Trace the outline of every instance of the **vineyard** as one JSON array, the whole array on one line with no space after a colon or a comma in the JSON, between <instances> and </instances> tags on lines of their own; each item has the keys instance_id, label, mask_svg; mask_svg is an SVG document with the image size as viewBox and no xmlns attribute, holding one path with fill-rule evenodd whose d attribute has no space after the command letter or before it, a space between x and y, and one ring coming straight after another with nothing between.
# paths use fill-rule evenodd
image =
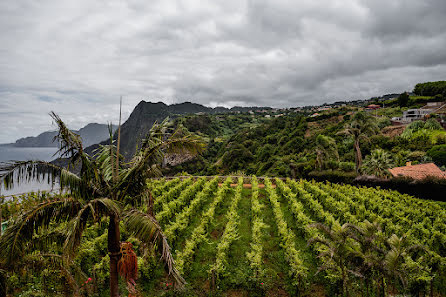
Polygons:
<instances>
[{"instance_id":1,"label":"vineyard","mask_svg":"<svg viewBox=\"0 0 446 297\"><path fill-rule=\"evenodd\" d=\"M173 251L178 270L182 273L188 283L188 292L193 295L207 295L212 292L237 296L249 295L290 296L299 293L306 295L333 295L341 293L339 284L347 286L352 295L363 295L366 289L386 286L386 292L398 292L410 290L445 292L444 280L446 244L446 211L443 204L414 198L394 192L371 188L357 188L353 186L311 182L304 180L299 181L249 177L221 178L190 177L185 179L155 180L150 184L154 198L155 216L163 228ZM400 252L399 264L390 262L382 271L382 276L386 275L385 285L378 282L372 277L379 274L379 269L370 264L370 271L346 271L339 260L343 256L330 254L349 248L358 254L367 252L345 235L349 226L353 230L369 232L369 238L381 238L390 245L392 254L385 255L386 259ZM403 275L405 280L391 277L390 264ZM423 247L422 252L408 253L412 246ZM337 241L330 237L334 234L342 239ZM362 257L371 261L372 254ZM168 290L160 285L156 285L159 290ZM405 245L408 251L402 252Z\"/></svg>"}]
</instances>

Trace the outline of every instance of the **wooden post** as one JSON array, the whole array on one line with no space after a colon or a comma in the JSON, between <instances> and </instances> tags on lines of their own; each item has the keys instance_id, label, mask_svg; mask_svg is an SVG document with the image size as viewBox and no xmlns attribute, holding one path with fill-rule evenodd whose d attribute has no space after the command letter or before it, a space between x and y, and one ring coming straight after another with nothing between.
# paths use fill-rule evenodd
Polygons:
<instances>
[{"instance_id":1,"label":"wooden post","mask_svg":"<svg viewBox=\"0 0 446 297\"><path fill-rule=\"evenodd\" d=\"M214 268L211 272L211 291L215 291L216 287L216 274Z\"/></svg>"}]
</instances>

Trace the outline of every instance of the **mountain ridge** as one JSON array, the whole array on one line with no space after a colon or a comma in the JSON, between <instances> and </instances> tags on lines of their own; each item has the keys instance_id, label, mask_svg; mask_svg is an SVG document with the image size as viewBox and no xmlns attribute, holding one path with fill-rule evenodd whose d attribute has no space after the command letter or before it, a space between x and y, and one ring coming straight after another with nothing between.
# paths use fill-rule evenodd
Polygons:
<instances>
[{"instance_id":1,"label":"mountain ridge","mask_svg":"<svg viewBox=\"0 0 446 297\"><path fill-rule=\"evenodd\" d=\"M80 135L86 147L104 140L109 136L108 125L104 124L90 123L78 130L70 130L75 133ZM21 138L17 140L13 143L6 144L2 144L3 146L24 147L58 147L58 143L53 141L55 136L57 135L57 131L45 131L36 136L32 136ZM114 124L113 128L113 132L118 128Z\"/></svg>"},{"instance_id":2,"label":"mountain ridge","mask_svg":"<svg viewBox=\"0 0 446 297\"><path fill-rule=\"evenodd\" d=\"M168 117L174 118L180 116L188 114L207 113L214 114L218 113L241 112L246 112L253 109L273 109L270 107L245 107L235 106L231 108L222 107L218 106L214 108L205 106L197 103L188 102L188 101L180 103L168 105L162 102L150 102L142 100L136 106L126 121L121 125L121 145L120 149L122 154L127 158L131 157L135 151L138 143L142 139L143 139L155 122L160 122ZM102 142L91 146L86 149L86 152L91 154L100 144L105 145L109 143L109 141L104 141ZM117 139L116 131L113 139Z\"/></svg>"}]
</instances>

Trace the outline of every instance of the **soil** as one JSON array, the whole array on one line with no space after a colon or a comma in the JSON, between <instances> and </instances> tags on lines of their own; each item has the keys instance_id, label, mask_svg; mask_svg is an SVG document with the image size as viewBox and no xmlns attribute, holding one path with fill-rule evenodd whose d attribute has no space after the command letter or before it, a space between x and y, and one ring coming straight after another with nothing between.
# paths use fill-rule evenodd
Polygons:
<instances>
[{"instance_id":1,"label":"soil","mask_svg":"<svg viewBox=\"0 0 446 297\"><path fill-rule=\"evenodd\" d=\"M246 188L250 188L253 186L250 184L243 184L243 187ZM258 188L263 188L266 186L263 184L258 184ZM231 187L237 187L238 184L230 184ZM220 187L224 184L220 183L217 185ZM274 188L277 186L274 184L272 184L272 188Z\"/></svg>"},{"instance_id":2,"label":"soil","mask_svg":"<svg viewBox=\"0 0 446 297\"><path fill-rule=\"evenodd\" d=\"M389 126L382 129L382 134L389 137L395 137L401 135L406 127L406 125L400 125L398 126Z\"/></svg>"},{"instance_id":3,"label":"soil","mask_svg":"<svg viewBox=\"0 0 446 297\"><path fill-rule=\"evenodd\" d=\"M266 293L266 296L275 297L286 297L290 296L287 291L282 288L278 287L277 287L269 289Z\"/></svg>"}]
</instances>

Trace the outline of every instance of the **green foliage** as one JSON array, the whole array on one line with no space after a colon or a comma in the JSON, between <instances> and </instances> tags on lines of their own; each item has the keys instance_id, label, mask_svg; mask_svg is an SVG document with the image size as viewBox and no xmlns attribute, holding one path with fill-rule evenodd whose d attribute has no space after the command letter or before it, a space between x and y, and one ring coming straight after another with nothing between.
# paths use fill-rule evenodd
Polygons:
<instances>
[{"instance_id":1,"label":"green foliage","mask_svg":"<svg viewBox=\"0 0 446 297\"><path fill-rule=\"evenodd\" d=\"M424 127L424 129L429 130L443 130L443 128L439 122L437 120L433 119L429 119L425 122Z\"/></svg>"},{"instance_id":2,"label":"green foliage","mask_svg":"<svg viewBox=\"0 0 446 297\"><path fill-rule=\"evenodd\" d=\"M416 94L422 96L434 96L438 94L445 96L446 94L446 81L439 81L435 82L432 82L420 83L416 85L413 91Z\"/></svg>"},{"instance_id":3,"label":"green foliage","mask_svg":"<svg viewBox=\"0 0 446 297\"><path fill-rule=\"evenodd\" d=\"M149 247L148 242L135 239L150 237L146 234L151 219L146 213L135 210L125 216L121 224L122 237L132 243L138 256L138 287L142 295L169 296L223 295L235 292L252 296L269 296L274 288L284 288L288 294L312 294L311 288L319 287L332 294L342 294L343 287L354 296L379 296L390 287L398 295L428 293L431 280L435 293L444 291L444 254L446 243L444 232L446 214L441 204L425 201L391 191L301 180L266 179L260 182L254 177L239 177L235 189L231 179L222 180L218 176L209 180L197 179L191 183L189 179L155 180L148 183L155 199L163 197L163 203L154 216L163 214L162 225L174 250L173 254L188 283L186 290L180 292L170 288L172 282L159 264L156 246ZM106 296L110 276L107 243L107 218L97 224L86 226L73 263L85 274L78 281L72 268L70 272L79 284L79 295ZM33 256L32 261L36 268L27 272L28 279L20 272L8 272L8 286L20 287L22 295L56 296L65 291L61 284L66 282L57 267L48 265L54 261L42 261ZM215 291L210 290L213 269L218 270ZM175 210L175 216L165 216L168 206ZM87 277L93 278L92 284L81 286ZM126 293L124 282L120 282L121 295ZM242 187L251 180L252 190ZM165 193L173 193L170 198ZM306 241L313 243L308 247Z\"/></svg>"},{"instance_id":4,"label":"green foliage","mask_svg":"<svg viewBox=\"0 0 446 297\"><path fill-rule=\"evenodd\" d=\"M354 170L355 168L355 164L352 162L340 162L339 165L339 169L346 172L350 172Z\"/></svg>"},{"instance_id":5,"label":"green foliage","mask_svg":"<svg viewBox=\"0 0 446 297\"><path fill-rule=\"evenodd\" d=\"M421 149L425 148L426 150L430 148L432 144L442 143L446 136L446 132L438 122L434 119L430 119L425 122L421 121L415 121L410 124L406 127L404 131L401 135L401 137L408 140L413 144L415 144Z\"/></svg>"},{"instance_id":6,"label":"green foliage","mask_svg":"<svg viewBox=\"0 0 446 297\"><path fill-rule=\"evenodd\" d=\"M432 147L428 152L427 150L427 155L432 158L433 161L439 166L446 166L446 144L441 144L443 145L436 145Z\"/></svg>"},{"instance_id":7,"label":"green foliage","mask_svg":"<svg viewBox=\"0 0 446 297\"><path fill-rule=\"evenodd\" d=\"M408 94L406 93L408 92L403 92L405 93L400 94L397 100L398 101L398 105L401 107L406 107L408 105L409 101L409 99L410 99Z\"/></svg>"},{"instance_id":8,"label":"green foliage","mask_svg":"<svg viewBox=\"0 0 446 297\"><path fill-rule=\"evenodd\" d=\"M339 160L339 155L337 147L336 142L333 138L319 134L316 138L315 143L316 141L316 162L319 169L323 169L325 164L330 169L335 169L338 167L336 162L340 161Z\"/></svg>"},{"instance_id":9,"label":"green foliage","mask_svg":"<svg viewBox=\"0 0 446 297\"><path fill-rule=\"evenodd\" d=\"M167 120L160 124L154 124L149 134L130 162L123 164L120 160L119 147L114 147L112 140L110 145L100 145L94 158L85 153L79 136L68 129L56 114L50 113L59 128L57 137L60 143L60 154L68 158L69 166L75 166L81 162L79 175L51 163L40 161L13 162L0 165L0 181L11 187L22 182L49 176L54 180L58 179L61 189L66 189L66 194L34 203L28 209L25 202L22 211L13 216L5 233L0 239L0 266L14 272L19 266L32 267L47 266L60 273L48 275L60 276L58 290L62 286L78 295L83 290L89 291L89 285L79 287L80 280L85 277L83 268L93 266L95 262L103 258L103 251L96 249L96 239L84 247L82 240L92 231L88 228L98 223L108 223L109 231L106 236L97 238L104 245L107 237L107 251L117 256L110 257L110 269L120 260L120 219L125 218L128 235L137 237L148 247L156 247L170 274L180 286L185 282L175 267L166 237L153 216L135 209L135 205L145 204L150 195L147 191L146 178L157 174L165 153L185 153L196 154L202 150L203 144L200 139L179 127L171 131ZM118 280L117 269L110 271L110 287L112 296L117 294ZM80 247L79 261L73 261ZM48 286L43 283L43 291ZM82 268L73 267L76 264Z\"/></svg>"},{"instance_id":10,"label":"green foliage","mask_svg":"<svg viewBox=\"0 0 446 297\"><path fill-rule=\"evenodd\" d=\"M374 149L371 154L366 157L360 171L364 174L373 175L379 177L386 177L391 174L387 170L395 166L391 154L381 149Z\"/></svg>"}]
</instances>

